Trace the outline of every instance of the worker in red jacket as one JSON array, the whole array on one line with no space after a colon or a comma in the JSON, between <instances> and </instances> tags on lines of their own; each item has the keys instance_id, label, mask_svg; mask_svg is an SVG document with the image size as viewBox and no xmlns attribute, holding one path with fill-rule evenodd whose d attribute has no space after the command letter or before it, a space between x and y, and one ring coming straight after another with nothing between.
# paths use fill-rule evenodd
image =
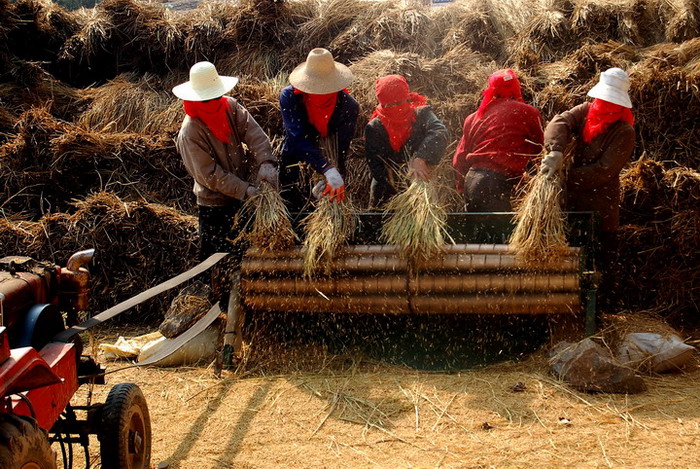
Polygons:
<instances>
[{"instance_id":1,"label":"worker in red jacket","mask_svg":"<svg viewBox=\"0 0 700 469\"><path fill-rule=\"evenodd\" d=\"M518 78L513 70L499 70L489 77L487 89L483 91L483 98L478 110L466 118L463 127L463 135L453 159L457 191L463 193L466 212L500 212L512 210L511 201L514 188L521 179L529 162L541 152L543 140L542 119L538 110L532 106L524 103Z\"/></svg>"},{"instance_id":2,"label":"worker in red jacket","mask_svg":"<svg viewBox=\"0 0 700 469\"><path fill-rule=\"evenodd\" d=\"M601 73L599 81L587 94L594 100L579 105L554 117L545 128L545 147L549 153L543 158L540 169L544 173L552 176L563 169L564 149L575 139L571 161L565 173L567 209L573 211L597 211L601 217L602 268L603 274L603 299L611 299L615 288L615 270L617 262L620 188L619 174L631 158L635 143L634 118L631 110L632 104L628 94L630 83L627 75L621 68L611 68Z\"/></svg>"}]
</instances>

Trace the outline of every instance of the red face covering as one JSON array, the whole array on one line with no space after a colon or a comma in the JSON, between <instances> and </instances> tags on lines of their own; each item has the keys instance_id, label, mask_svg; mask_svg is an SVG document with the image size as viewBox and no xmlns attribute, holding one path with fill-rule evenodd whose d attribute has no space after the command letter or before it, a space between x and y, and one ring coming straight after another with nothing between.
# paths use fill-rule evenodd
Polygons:
<instances>
[{"instance_id":1,"label":"red face covering","mask_svg":"<svg viewBox=\"0 0 700 469\"><path fill-rule=\"evenodd\" d=\"M216 138L226 144L230 143L230 138L231 128L227 114L228 106L228 101L226 97L223 97L206 102L183 101L184 109L185 113L190 117L200 119L210 130Z\"/></svg>"},{"instance_id":2,"label":"red face covering","mask_svg":"<svg viewBox=\"0 0 700 469\"><path fill-rule=\"evenodd\" d=\"M328 124L334 111L337 100L338 92L323 95L305 93L295 88L294 93L303 95L303 99L310 123L317 129L320 135L324 137L328 135Z\"/></svg>"},{"instance_id":3,"label":"red face covering","mask_svg":"<svg viewBox=\"0 0 700 469\"><path fill-rule=\"evenodd\" d=\"M627 122L633 126L634 124L634 117L630 109L622 106L599 99L594 99L590 107L583 130L583 139L585 143L589 143L596 137L604 133L611 124L620 120Z\"/></svg>"},{"instance_id":4,"label":"red face covering","mask_svg":"<svg viewBox=\"0 0 700 469\"><path fill-rule=\"evenodd\" d=\"M510 69L497 71L488 78L488 88L482 92L483 98L481 103L477 111L477 116L480 120L488 107L495 99L512 99L523 102L520 84L516 73Z\"/></svg>"},{"instance_id":5,"label":"red face covering","mask_svg":"<svg viewBox=\"0 0 700 469\"><path fill-rule=\"evenodd\" d=\"M389 137L390 144L394 151L399 151L411 135L412 125L416 118L414 108L427 105L426 98L416 93L410 92L408 84L404 77L399 75L390 75L376 80L376 93L379 103L370 119L378 117L386 130Z\"/></svg>"}]
</instances>

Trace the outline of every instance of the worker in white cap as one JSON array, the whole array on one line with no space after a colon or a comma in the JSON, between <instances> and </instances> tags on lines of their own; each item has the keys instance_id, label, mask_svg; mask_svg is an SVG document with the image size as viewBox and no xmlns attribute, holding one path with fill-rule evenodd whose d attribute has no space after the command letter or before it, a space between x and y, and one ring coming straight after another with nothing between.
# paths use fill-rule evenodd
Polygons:
<instances>
[{"instance_id":1,"label":"worker in white cap","mask_svg":"<svg viewBox=\"0 0 700 469\"><path fill-rule=\"evenodd\" d=\"M346 89L353 82L353 75L348 67L335 61L328 49L316 48L309 53L306 61L294 69L289 77L290 85L282 90L280 100L285 136L281 157L282 168L280 177L285 197L294 211L300 211L305 207L312 192L311 186L302 182L300 164L307 165L324 178L312 189L315 197L328 196L333 201L342 201L345 196L345 184L343 176L345 169L345 161L355 129L360 106Z\"/></svg>"},{"instance_id":2,"label":"worker in white cap","mask_svg":"<svg viewBox=\"0 0 700 469\"><path fill-rule=\"evenodd\" d=\"M554 117L545 129L544 139L545 149L549 152L542 160L541 171L550 176L563 169L563 153L571 141L575 139L571 160L565 172L567 208L572 211L597 211L601 217L602 244L603 290L610 291L614 286L614 268L616 264L620 190L619 174L631 157L635 143L634 118L631 111L632 105L628 92L630 85L629 77L621 68L611 68L601 73L599 82L587 93L594 101L584 103Z\"/></svg>"},{"instance_id":3,"label":"worker in white cap","mask_svg":"<svg viewBox=\"0 0 700 469\"><path fill-rule=\"evenodd\" d=\"M234 88L238 82L238 77L220 76L212 62L198 62L190 68L190 80L173 88L173 93L183 101L186 116L183 121L176 140L176 147L188 172L194 179L194 192L199 210L200 261L217 252L232 252L229 233L233 225L234 218L243 201L257 192L257 185L264 179L274 186L278 187L278 170L268 137L248 111L233 98L224 95ZM249 149L251 156L245 156L243 144Z\"/></svg>"}]
</instances>

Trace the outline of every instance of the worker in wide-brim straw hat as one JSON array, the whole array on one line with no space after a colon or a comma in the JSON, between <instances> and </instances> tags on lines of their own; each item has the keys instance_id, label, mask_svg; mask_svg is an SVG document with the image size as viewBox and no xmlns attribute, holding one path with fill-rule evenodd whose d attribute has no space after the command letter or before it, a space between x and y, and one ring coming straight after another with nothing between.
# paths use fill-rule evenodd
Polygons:
<instances>
[{"instance_id":1,"label":"worker in wide-brim straw hat","mask_svg":"<svg viewBox=\"0 0 700 469\"><path fill-rule=\"evenodd\" d=\"M571 141L575 140L569 166L565 170L567 209L574 211L594 211L600 213L602 237L603 289L610 291L614 288L614 274L618 245L620 184L619 177L621 171L631 158L635 142L634 119L631 109L632 105L628 92L630 84L627 74L621 68L611 68L601 73L599 81L587 94L594 100L579 105L554 117L547 126L545 132L545 148L549 152L542 160L541 171L549 175L563 170L564 151Z\"/></svg>"},{"instance_id":2,"label":"worker in wide-brim straw hat","mask_svg":"<svg viewBox=\"0 0 700 469\"><path fill-rule=\"evenodd\" d=\"M235 99L224 95L233 89L238 82L238 77L220 76L212 62L198 62L190 68L190 80L173 88L173 93L183 101L186 116L183 121L176 140L176 147L190 176L194 179L194 192L199 210L200 256L202 260L217 252L231 252L234 247L228 241L234 218L243 201L258 192L256 185L265 180L274 186L278 186L278 173L277 166L268 137L248 111ZM249 149L250 156L246 155L243 144Z\"/></svg>"},{"instance_id":3,"label":"worker in wide-brim straw hat","mask_svg":"<svg viewBox=\"0 0 700 469\"><path fill-rule=\"evenodd\" d=\"M432 111L425 97L410 91L408 83L402 75L389 75L376 80L376 95L379 103L365 128L365 153L372 178L370 193L370 206L379 207L395 194L404 176L409 173L414 180L428 181L431 177L433 167L440 162L448 143L448 132L445 126Z\"/></svg>"},{"instance_id":4,"label":"worker in wide-brim straw hat","mask_svg":"<svg viewBox=\"0 0 700 469\"><path fill-rule=\"evenodd\" d=\"M305 207L311 194L311 188L302 182L300 163L308 165L324 179L314 187L314 196L329 196L334 201L342 201L345 195L345 161L354 133L360 106L346 89L353 82L353 75L349 68L335 61L329 51L317 47L309 53L306 61L294 69L289 77L290 85L282 90L280 100L285 136L281 157L281 171L280 178L284 195L293 210L300 210Z\"/></svg>"},{"instance_id":5,"label":"worker in wide-brim straw hat","mask_svg":"<svg viewBox=\"0 0 700 469\"><path fill-rule=\"evenodd\" d=\"M541 152L543 139L542 120L540 112L532 106L524 102L518 77L512 69L498 70L490 76L478 110L466 117L463 126L463 135L453 158L453 164L457 191L463 193L466 212L498 212L511 211L514 188L521 180L529 163Z\"/></svg>"}]
</instances>

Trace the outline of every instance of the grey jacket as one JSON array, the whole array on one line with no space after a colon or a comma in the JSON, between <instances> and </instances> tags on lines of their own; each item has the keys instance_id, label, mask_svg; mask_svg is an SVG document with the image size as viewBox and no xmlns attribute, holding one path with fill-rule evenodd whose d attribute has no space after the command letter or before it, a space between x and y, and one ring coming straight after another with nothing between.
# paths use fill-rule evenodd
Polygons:
<instances>
[{"instance_id":1,"label":"grey jacket","mask_svg":"<svg viewBox=\"0 0 700 469\"><path fill-rule=\"evenodd\" d=\"M251 178L256 174L259 167L264 161L276 164L268 137L247 110L234 99L228 97L230 107L228 114L232 130L229 144L219 141L201 120L186 116L182 124L176 140L176 147L188 172L194 179L193 191L196 196L198 205L209 206L225 206L233 199L243 200ZM249 149L250 157L246 156L243 144Z\"/></svg>"}]
</instances>

